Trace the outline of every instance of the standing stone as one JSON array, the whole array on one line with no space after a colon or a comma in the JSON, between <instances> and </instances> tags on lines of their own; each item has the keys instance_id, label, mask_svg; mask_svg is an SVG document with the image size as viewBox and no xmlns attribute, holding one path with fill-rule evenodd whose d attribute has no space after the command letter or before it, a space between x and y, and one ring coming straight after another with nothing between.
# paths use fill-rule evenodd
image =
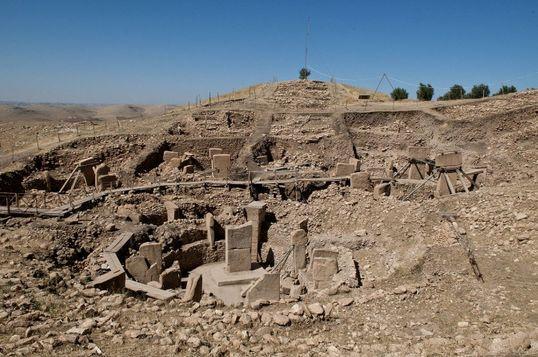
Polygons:
<instances>
[{"instance_id":1,"label":"standing stone","mask_svg":"<svg viewBox=\"0 0 538 357\"><path fill-rule=\"evenodd\" d=\"M210 160L213 160L213 156L219 154L223 154L223 149L219 148L209 148L209 156Z\"/></svg>"},{"instance_id":2,"label":"standing stone","mask_svg":"<svg viewBox=\"0 0 538 357\"><path fill-rule=\"evenodd\" d=\"M180 158L180 156L179 152L171 151L164 151L163 154L163 160L165 163L169 163L170 161L171 160L175 158Z\"/></svg>"},{"instance_id":3,"label":"standing stone","mask_svg":"<svg viewBox=\"0 0 538 357\"><path fill-rule=\"evenodd\" d=\"M350 175L350 184L351 188L359 189L369 191L372 189L372 183L370 179L370 174L367 172L357 172Z\"/></svg>"},{"instance_id":4,"label":"standing stone","mask_svg":"<svg viewBox=\"0 0 538 357\"><path fill-rule=\"evenodd\" d=\"M266 209L267 205L263 202L259 201L254 201L245 207L248 221L252 222L252 234L251 257L251 261L255 262L259 261L259 245L261 241L262 237L262 233L265 217Z\"/></svg>"},{"instance_id":5,"label":"standing stone","mask_svg":"<svg viewBox=\"0 0 538 357\"><path fill-rule=\"evenodd\" d=\"M179 265L176 260L173 266L165 270L160 274L159 279L160 284L162 289L174 289L180 287L181 283L181 274L180 270Z\"/></svg>"},{"instance_id":6,"label":"standing stone","mask_svg":"<svg viewBox=\"0 0 538 357\"><path fill-rule=\"evenodd\" d=\"M77 161L77 166L82 174L85 180L87 186L94 186L95 184L95 174L93 168L96 165L97 161L95 158L91 157L79 161L78 163Z\"/></svg>"},{"instance_id":7,"label":"standing stone","mask_svg":"<svg viewBox=\"0 0 538 357\"><path fill-rule=\"evenodd\" d=\"M101 192L102 191L108 188L114 188L117 186L118 182L118 178L116 174L108 174L104 175L100 175L98 178L98 183L97 181L98 188Z\"/></svg>"},{"instance_id":8,"label":"standing stone","mask_svg":"<svg viewBox=\"0 0 538 357\"><path fill-rule=\"evenodd\" d=\"M202 275L198 274L190 274L187 283L185 293L182 299L183 302L197 301L201 301L203 291L202 288Z\"/></svg>"},{"instance_id":9,"label":"standing stone","mask_svg":"<svg viewBox=\"0 0 538 357\"><path fill-rule=\"evenodd\" d=\"M225 226L225 265L228 272L246 271L251 269L252 226L252 222L247 223L239 226Z\"/></svg>"},{"instance_id":10,"label":"standing stone","mask_svg":"<svg viewBox=\"0 0 538 357\"><path fill-rule=\"evenodd\" d=\"M145 258L139 255L133 255L126 259L125 263L125 267L127 271L136 281L141 282L145 282L146 273L148 269L148 265Z\"/></svg>"},{"instance_id":11,"label":"standing stone","mask_svg":"<svg viewBox=\"0 0 538 357\"><path fill-rule=\"evenodd\" d=\"M449 152L447 153L443 153L436 156L435 161L435 165L438 167L447 169L448 168L456 169L461 167L463 163L463 160L461 152Z\"/></svg>"},{"instance_id":12,"label":"standing stone","mask_svg":"<svg viewBox=\"0 0 538 357\"><path fill-rule=\"evenodd\" d=\"M356 165L355 164L345 163L337 163L336 166L336 171L335 176L337 177L341 177L348 176L355 172Z\"/></svg>"},{"instance_id":13,"label":"standing stone","mask_svg":"<svg viewBox=\"0 0 538 357\"><path fill-rule=\"evenodd\" d=\"M231 158L229 154L215 154L212 158L212 163L213 175L215 178L228 179L230 175L231 165Z\"/></svg>"},{"instance_id":14,"label":"standing stone","mask_svg":"<svg viewBox=\"0 0 538 357\"><path fill-rule=\"evenodd\" d=\"M302 229L297 229L292 234L293 253L294 265L294 271L296 272L306 267L306 252L307 236L306 232Z\"/></svg>"},{"instance_id":15,"label":"standing stone","mask_svg":"<svg viewBox=\"0 0 538 357\"><path fill-rule=\"evenodd\" d=\"M339 252L325 249L314 249L312 253L312 261L310 271L311 274L315 283L315 288L326 288L330 286L333 277L338 271L338 253Z\"/></svg>"},{"instance_id":16,"label":"standing stone","mask_svg":"<svg viewBox=\"0 0 538 357\"><path fill-rule=\"evenodd\" d=\"M110 170L110 169L106 164L102 163L93 168L94 173L94 177L96 186L99 181L100 176L106 175L109 174Z\"/></svg>"},{"instance_id":17,"label":"standing stone","mask_svg":"<svg viewBox=\"0 0 538 357\"><path fill-rule=\"evenodd\" d=\"M359 159L355 158L350 158L349 161L350 164L354 165L354 172L358 172L360 171L361 161Z\"/></svg>"},{"instance_id":18,"label":"standing stone","mask_svg":"<svg viewBox=\"0 0 538 357\"><path fill-rule=\"evenodd\" d=\"M142 256L146 258L150 264L158 263L162 263L162 244L157 242L147 242L142 244L139 248L139 252Z\"/></svg>"},{"instance_id":19,"label":"standing stone","mask_svg":"<svg viewBox=\"0 0 538 357\"><path fill-rule=\"evenodd\" d=\"M266 273L254 283L252 287L248 290L247 295L247 299L250 304L258 300L275 301L280 301L280 272L277 273Z\"/></svg>"},{"instance_id":20,"label":"standing stone","mask_svg":"<svg viewBox=\"0 0 538 357\"><path fill-rule=\"evenodd\" d=\"M179 206L173 202L171 201L165 201L164 204L165 207L167 212L167 221L170 222L175 220L179 218L180 210Z\"/></svg>"},{"instance_id":21,"label":"standing stone","mask_svg":"<svg viewBox=\"0 0 538 357\"><path fill-rule=\"evenodd\" d=\"M408 178L411 179L421 180L427 177L429 169L429 165L424 163L417 163L412 161L416 160L423 161L429 159L430 150L429 148L416 146L410 146L408 149L408 155L411 162L412 162L408 172Z\"/></svg>"},{"instance_id":22,"label":"standing stone","mask_svg":"<svg viewBox=\"0 0 538 357\"><path fill-rule=\"evenodd\" d=\"M142 282L147 283L153 281L159 281L160 271L161 273L161 267L156 263L155 263L150 266L146 272L144 281Z\"/></svg>"},{"instance_id":23,"label":"standing stone","mask_svg":"<svg viewBox=\"0 0 538 357\"><path fill-rule=\"evenodd\" d=\"M215 222L214 217L212 213L206 213L205 218L205 222L207 233L207 238L210 249L214 249L215 241L215 229L214 231Z\"/></svg>"},{"instance_id":24,"label":"standing stone","mask_svg":"<svg viewBox=\"0 0 538 357\"><path fill-rule=\"evenodd\" d=\"M126 273L122 270L115 270L106 273L98 277L87 286L103 290L116 291L121 291L125 286Z\"/></svg>"}]
</instances>

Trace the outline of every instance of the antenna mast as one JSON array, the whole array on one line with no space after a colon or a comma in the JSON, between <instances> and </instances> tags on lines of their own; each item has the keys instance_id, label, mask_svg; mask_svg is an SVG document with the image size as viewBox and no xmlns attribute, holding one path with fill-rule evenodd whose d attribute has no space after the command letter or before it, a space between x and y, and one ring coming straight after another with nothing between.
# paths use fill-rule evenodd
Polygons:
<instances>
[{"instance_id":1,"label":"antenna mast","mask_svg":"<svg viewBox=\"0 0 538 357\"><path fill-rule=\"evenodd\" d=\"M307 65L308 47L308 39L310 28L310 17L308 17L307 20L306 30L305 37L305 55L304 64L304 68L307 69Z\"/></svg>"}]
</instances>

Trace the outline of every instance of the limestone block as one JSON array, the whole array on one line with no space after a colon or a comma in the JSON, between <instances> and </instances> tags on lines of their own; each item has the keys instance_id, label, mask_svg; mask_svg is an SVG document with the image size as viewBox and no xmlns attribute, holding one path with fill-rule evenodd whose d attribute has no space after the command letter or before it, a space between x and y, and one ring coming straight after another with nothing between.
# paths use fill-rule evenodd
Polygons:
<instances>
[{"instance_id":1,"label":"limestone block","mask_svg":"<svg viewBox=\"0 0 538 357\"><path fill-rule=\"evenodd\" d=\"M145 282L146 273L148 269L148 265L145 258L139 255L134 255L126 259L125 263L125 267L128 273L137 281L141 282Z\"/></svg>"},{"instance_id":2,"label":"limestone block","mask_svg":"<svg viewBox=\"0 0 538 357\"><path fill-rule=\"evenodd\" d=\"M181 272L178 264L176 263L171 267L165 270L160 274L159 279L160 284L162 289L174 289L180 287L181 283Z\"/></svg>"},{"instance_id":3,"label":"limestone block","mask_svg":"<svg viewBox=\"0 0 538 357\"><path fill-rule=\"evenodd\" d=\"M161 270L158 264L154 262L148 269L145 274L144 283L147 283L151 281L159 281L160 272Z\"/></svg>"},{"instance_id":4,"label":"limestone block","mask_svg":"<svg viewBox=\"0 0 538 357\"><path fill-rule=\"evenodd\" d=\"M337 259L330 257L314 257L312 265L312 271L311 271L313 279L317 281L330 281L334 275L338 272L338 268Z\"/></svg>"},{"instance_id":5,"label":"limestone block","mask_svg":"<svg viewBox=\"0 0 538 357\"><path fill-rule=\"evenodd\" d=\"M251 269L251 248L244 248L242 249L234 249L226 250L226 254L225 259L227 270L229 272L235 272L246 271Z\"/></svg>"},{"instance_id":6,"label":"limestone block","mask_svg":"<svg viewBox=\"0 0 538 357\"><path fill-rule=\"evenodd\" d=\"M118 182L118 178L116 174L105 174L107 175L102 175L98 177L98 187L100 191L106 190L106 189L110 188L114 188L117 186Z\"/></svg>"},{"instance_id":7,"label":"limestone block","mask_svg":"<svg viewBox=\"0 0 538 357\"><path fill-rule=\"evenodd\" d=\"M173 158L180 158L180 156L179 152L171 151L164 151L163 156L163 160L165 163L169 163Z\"/></svg>"},{"instance_id":8,"label":"limestone block","mask_svg":"<svg viewBox=\"0 0 538 357\"><path fill-rule=\"evenodd\" d=\"M167 221L170 222L175 220L179 218L180 210L178 205L171 201L165 201L164 204L165 208L167 212Z\"/></svg>"},{"instance_id":9,"label":"limestone block","mask_svg":"<svg viewBox=\"0 0 538 357\"><path fill-rule=\"evenodd\" d=\"M350 158L349 161L349 163L354 165L354 170L355 172L359 172L360 171L361 161L359 159L355 158Z\"/></svg>"},{"instance_id":10,"label":"limestone block","mask_svg":"<svg viewBox=\"0 0 538 357\"><path fill-rule=\"evenodd\" d=\"M372 183L370 179L370 174L367 172L357 172L350 175L350 184L351 188L369 191L370 190L372 189Z\"/></svg>"},{"instance_id":11,"label":"limestone block","mask_svg":"<svg viewBox=\"0 0 538 357\"><path fill-rule=\"evenodd\" d=\"M139 254L145 258L149 263L150 265L157 264L159 265L159 274L162 264L162 244L155 242L147 242L140 245L139 250Z\"/></svg>"},{"instance_id":12,"label":"limestone block","mask_svg":"<svg viewBox=\"0 0 538 357\"><path fill-rule=\"evenodd\" d=\"M280 301L280 273L265 273L262 277L257 280L247 293L247 299L250 304L258 300L271 301Z\"/></svg>"},{"instance_id":13,"label":"limestone block","mask_svg":"<svg viewBox=\"0 0 538 357\"><path fill-rule=\"evenodd\" d=\"M451 152L447 153L444 153L437 155L435 159L435 163L437 167L448 168L457 168L462 166L463 162L462 153L460 152Z\"/></svg>"},{"instance_id":14,"label":"limestone block","mask_svg":"<svg viewBox=\"0 0 538 357\"><path fill-rule=\"evenodd\" d=\"M214 155L221 154L223 154L223 149L219 148L209 148L209 156L210 160L212 160Z\"/></svg>"},{"instance_id":15,"label":"limestone block","mask_svg":"<svg viewBox=\"0 0 538 357\"><path fill-rule=\"evenodd\" d=\"M209 245L211 249L214 249L215 241L215 230L214 232L215 221L214 217L212 213L206 213L205 218L205 222L207 233L207 240Z\"/></svg>"},{"instance_id":16,"label":"limestone block","mask_svg":"<svg viewBox=\"0 0 538 357\"><path fill-rule=\"evenodd\" d=\"M295 245L306 245L307 243L307 235L305 230L303 229L298 229L293 231L291 236L292 238L292 244Z\"/></svg>"},{"instance_id":17,"label":"limestone block","mask_svg":"<svg viewBox=\"0 0 538 357\"><path fill-rule=\"evenodd\" d=\"M96 186L98 182L101 175L102 176L109 174L110 170L110 169L106 164L102 163L94 167L93 168Z\"/></svg>"},{"instance_id":18,"label":"limestone block","mask_svg":"<svg viewBox=\"0 0 538 357\"><path fill-rule=\"evenodd\" d=\"M293 255L293 259L294 271L297 271L306 267L306 251L307 237L306 232L302 229L298 229L300 230L296 230L292 233Z\"/></svg>"},{"instance_id":19,"label":"limestone block","mask_svg":"<svg viewBox=\"0 0 538 357\"><path fill-rule=\"evenodd\" d=\"M202 276L198 274L191 274L188 279L184 296L183 295L182 301L185 302L195 301L197 302L201 300L203 291L202 290Z\"/></svg>"},{"instance_id":20,"label":"limestone block","mask_svg":"<svg viewBox=\"0 0 538 357\"><path fill-rule=\"evenodd\" d=\"M355 172L355 168L356 166L355 164L345 163L337 163L336 166L336 171L335 176L337 177L341 177L348 176Z\"/></svg>"},{"instance_id":21,"label":"limestone block","mask_svg":"<svg viewBox=\"0 0 538 357\"><path fill-rule=\"evenodd\" d=\"M421 160L425 160L429 158L430 152L430 148L426 147L416 146L409 146L408 149L408 155L410 159Z\"/></svg>"},{"instance_id":22,"label":"limestone block","mask_svg":"<svg viewBox=\"0 0 538 357\"><path fill-rule=\"evenodd\" d=\"M215 154L212 158L212 163L213 175L215 178L228 179L230 175L231 165L231 158L229 154Z\"/></svg>"},{"instance_id":23,"label":"limestone block","mask_svg":"<svg viewBox=\"0 0 538 357\"><path fill-rule=\"evenodd\" d=\"M104 274L98 277L89 284L89 287L93 287L99 289L113 291L118 291L122 290L125 286L125 280L126 278L124 270L114 270L116 271L111 271Z\"/></svg>"},{"instance_id":24,"label":"limestone block","mask_svg":"<svg viewBox=\"0 0 538 357\"><path fill-rule=\"evenodd\" d=\"M82 173L86 183L89 186L94 186L95 184L95 175L93 169L93 167L97 164L97 160L95 158L91 157L79 161L78 163L77 161L77 165L79 168L81 173Z\"/></svg>"},{"instance_id":25,"label":"limestone block","mask_svg":"<svg viewBox=\"0 0 538 357\"><path fill-rule=\"evenodd\" d=\"M248 222L238 226L226 226L225 230L226 250L237 249L251 249L252 226L253 226L252 222Z\"/></svg>"},{"instance_id":26,"label":"limestone block","mask_svg":"<svg viewBox=\"0 0 538 357\"><path fill-rule=\"evenodd\" d=\"M251 257L253 262L258 261L258 257L259 245L262 239L262 232L265 216L267 206L264 202L260 201L254 201L245 207L248 221L252 222L253 227L252 230L251 253Z\"/></svg>"}]
</instances>

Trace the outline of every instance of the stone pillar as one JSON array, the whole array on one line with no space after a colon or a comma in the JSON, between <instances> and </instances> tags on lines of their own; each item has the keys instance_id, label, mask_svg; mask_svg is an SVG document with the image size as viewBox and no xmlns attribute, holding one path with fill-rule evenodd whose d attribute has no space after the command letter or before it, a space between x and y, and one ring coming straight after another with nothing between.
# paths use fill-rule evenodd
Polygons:
<instances>
[{"instance_id":1,"label":"stone pillar","mask_svg":"<svg viewBox=\"0 0 538 357\"><path fill-rule=\"evenodd\" d=\"M361 161L359 159L355 158L350 158L349 161L350 164L354 165L354 172L358 172L360 171Z\"/></svg>"},{"instance_id":2,"label":"stone pillar","mask_svg":"<svg viewBox=\"0 0 538 357\"><path fill-rule=\"evenodd\" d=\"M413 146L408 147L408 154L409 158L412 163L408 171L408 179L414 179L421 180L426 178L429 169L428 164L417 163L413 163L413 160L419 160L423 161L429 158L430 153L430 149L425 147Z\"/></svg>"},{"instance_id":3,"label":"stone pillar","mask_svg":"<svg viewBox=\"0 0 538 357\"><path fill-rule=\"evenodd\" d=\"M155 242L147 242L140 245L139 250L139 254L145 258L149 262L150 267L155 264L157 267L158 274L160 274L162 270L162 244Z\"/></svg>"},{"instance_id":4,"label":"stone pillar","mask_svg":"<svg viewBox=\"0 0 538 357\"><path fill-rule=\"evenodd\" d=\"M280 272L276 273L266 273L254 283L252 287L248 291L246 296L249 303L252 303L258 300L265 300L274 302L278 302L280 299Z\"/></svg>"},{"instance_id":5,"label":"stone pillar","mask_svg":"<svg viewBox=\"0 0 538 357\"><path fill-rule=\"evenodd\" d=\"M332 282L332 278L338 271L338 252L330 250L322 249L314 249L312 253L311 274L315 283L315 289L321 289L325 288L330 287Z\"/></svg>"},{"instance_id":6,"label":"stone pillar","mask_svg":"<svg viewBox=\"0 0 538 357\"><path fill-rule=\"evenodd\" d=\"M306 268L306 254L307 236L306 232L302 229L298 229L292 233L293 255L294 267L294 271L297 272L301 269Z\"/></svg>"},{"instance_id":7,"label":"stone pillar","mask_svg":"<svg viewBox=\"0 0 538 357\"><path fill-rule=\"evenodd\" d=\"M463 162L462 152L448 152L437 155L435 159L435 165L443 171L445 171L448 181L449 179L454 188L458 178L456 170L462 168ZM438 183L438 187L441 186L439 191L440 195L447 194L448 186L446 179L445 181L439 180ZM444 175L440 175L440 179L441 177ZM447 187L442 187L444 185Z\"/></svg>"},{"instance_id":8,"label":"stone pillar","mask_svg":"<svg viewBox=\"0 0 538 357\"><path fill-rule=\"evenodd\" d=\"M214 228L215 222L214 217L212 213L207 213L205 216L205 222L207 233L207 237L208 243L211 249L214 249L215 239L215 233Z\"/></svg>"},{"instance_id":9,"label":"stone pillar","mask_svg":"<svg viewBox=\"0 0 538 357\"><path fill-rule=\"evenodd\" d=\"M337 177L341 177L348 176L355 172L356 165L351 163L337 163L336 166L336 171L335 176Z\"/></svg>"},{"instance_id":10,"label":"stone pillar","mask_svg":"<svg viewBox=\"0 0 538 357\"><path fill-rule=\"evenodd\" d=\"M260 260L258 255L259 249L259 245L262 237L262 233L265 217L266 209L267 205L263 202L259 201L254 201L245 207L247 216L247 220L252 223L252 234L251 257L251 262L256 262Z\"/></svg>"},{"instance_id":11,"label":"stone pillar","mask_svg":"<svg viewBox=\"0 0 538 357\"><path fill-rule=\"evenodd\" d=\"M367 172L356 172L350 175L350 184L351 188L364 190L369 191L372 189L372 183L370 179L370 174Z\"/></svg>"},{"instance_id":12,"label":"stone pillar","mask_svg":"<svg viewBox=\"0 0 538 357\"><path fill-rule=\"evenodd\" d=\"M212 159L213 177L218 178L225 179L229 179L231 167L231 158L229 154L215 154Z\"/></svg>"},{"instance_id":13,"label":"stone pillar","mask_svg":"<svg viewBox=\"0 0 538 357\"><path fill-rule=\"evenodd\" d=\"M167 212L167 221L170 222L175 220L179 218L180 210L179 208L174 202L170 201L165 201L164 204L165 207Z\"/></svg>"},{"instance_id":14,"label":"stone pillar","mask_svg":"<svg viewBox=\"0 0 538 357\"><path fill-rule=\"evenodd\" d=\"M95 184L97 187L100 176L106 175L109 174L110 170L110 169L106 164L102 163L93 168L95 180Z\"/></svg>"},{"instance_id":15,"label":"stone pillar","mask_svg":"<svg viewBox=\"0 0 538 357\"><path fill-rule=\"evenodd\" d=\"M79 166L80 171L83 175L87 186L94 186L95 184L95 174L93 168L94 167L96 163L96 159L92 157L81 160L77 164L78 168Z\"/></svg>"},{"instance_id":16,"label":"stone pillar","mask_svg":"<svg viewBox=\"0 0 538 357\"><path fill-rule=\"evenodd\" d=\"M247 271L251 269L252 223L250 222L239 226L225 226L225 265L228 272L232 272Z\"/></svg>"},{"instance_id":17,"label":"stone pillar","mask_svg":"<svg viewBox=\"0 0 538 357\"><path fill-rule=\"evenodd\" d=\"M209 157L211 161L213 160L213 156L219 154L223 154L223 149L219 148L209 148Z\"/></svg>"},{"instance_id":18,"label":"stone pillar","mask_svg":"<svg viewBox=\"0 0 538 357\"><path fill-rule=\"evenodd\" d=\"M165 163L169 163L170 161L171 160L175 158L180 158L180 156L179 152L171 151L164 151L163 154L163 160Z\"/></svg>"}]
</instances>

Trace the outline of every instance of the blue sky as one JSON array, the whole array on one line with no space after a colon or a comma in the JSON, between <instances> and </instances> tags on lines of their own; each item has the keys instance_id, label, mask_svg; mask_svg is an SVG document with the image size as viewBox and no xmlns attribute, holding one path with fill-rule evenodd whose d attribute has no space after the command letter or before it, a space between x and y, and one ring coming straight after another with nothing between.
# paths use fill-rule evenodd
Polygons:
<instances>
[{"instance_id":1,"label":"blue sky","mask_svg":"<svg viewBox=\"0 0 538 357\"><path fill-rule=\"evenodd\" d=\"M0 100L88 103L182 103L201 95L221 93L260 82L295 78L304 61L305 26L310 16L309 59L313 79L328 79L324 74L345 79L352 85L374 88L382 72L402 81L394 83L414 94L419 81L431 83L436 88L435 97L447 90L443 88L459 82L466 87L483 82L496 91L502 81L510 81L519 88L538 87L538 0L476 1L274 1L165 1L3 0L0 4ZM383 83L382 91L390 91L388 85Z\"/></svg>"}]
</instances>

